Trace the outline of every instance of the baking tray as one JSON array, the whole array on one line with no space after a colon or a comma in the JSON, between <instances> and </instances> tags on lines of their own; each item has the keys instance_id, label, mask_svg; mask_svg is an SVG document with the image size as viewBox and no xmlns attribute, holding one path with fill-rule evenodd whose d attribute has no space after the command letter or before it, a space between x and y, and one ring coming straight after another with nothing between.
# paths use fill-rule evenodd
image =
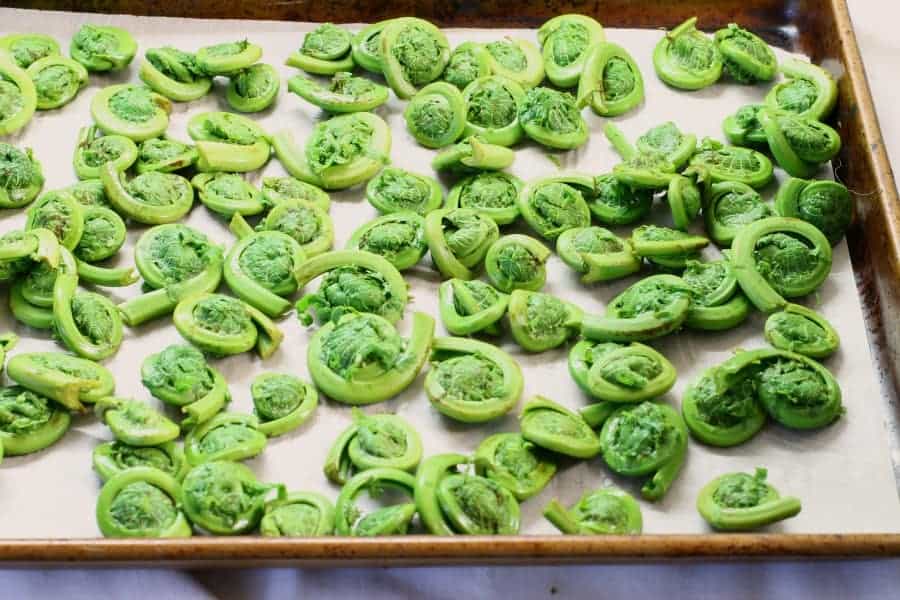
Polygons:
<instances>
[{"instance_id":1,"label":"baking tray","mask_svg":"<svg viewBox=\"0 0 900 600\"><path fill-rule=\"evenodd\" d=\"M589 13L609 27L669 27L696 13L709 30L735 20L756 31L777 46L809 55L814 62L824 62L844 75L839 80L840 102L834 121L845 143L834 174L858 193L859 220L848 241L892 435L891 442L896 443L897 350L900 346L900 331L888 315L896 314L900 286L898 274L897 196L844 0L746 2L689 0L678 3L625 1L595 2L517 2L514 16L505 2L396 2L392 3L306 2L224 4L216 1L152 4L127 1L11 3L19 7L172 16L351 22L367 22L408 13L429 18L443 26L488 27L536 27L549 17L565 12ZM11 563L51 562L84 565L132 561L155 565L176 563L188 566L298 562L305 564L419 564L574 562L655 558L900 555L899 534L835 534L647 535L636 537L582 537L538 536L454 538L417 537L362 539L271 540L256 538L196 538L188 540L0 540L0 561Z\"/></svg>"}]
</instances>

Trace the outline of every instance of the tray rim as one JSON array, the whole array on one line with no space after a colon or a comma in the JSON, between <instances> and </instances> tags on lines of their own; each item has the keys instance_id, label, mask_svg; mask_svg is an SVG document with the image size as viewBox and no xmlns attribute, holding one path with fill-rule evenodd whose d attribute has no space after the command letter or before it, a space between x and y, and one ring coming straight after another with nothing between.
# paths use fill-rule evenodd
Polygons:
<instances>
[{"instance_id":1,"label":"tray rim","mask_svg":"<svg viewBox=\"0 0 900 600\"><path fill-rule=\"evenodd\" d=\"M92 538L48 539L0 539L0 567L43 567L47 566L96 567L127 564L131 566L204 568L208 567L277 565L328 566L399 566L487 564L561 564L682 560L886 558L900 557L900 533L817 534L711 533L626 536L572 536L546 535L441 537L423 535L377 538L340 537L287 539L246 536L227 538L197 537L182 539L116 539ZM840 49L839 54L860 118L861 136L869 150L866 156L884 217L891 272L900 279L900 201L846 0L824 0L822 9L832 13ZM896 393L899 365L884 365L887 391ZM883 343L881 330L873 333Z\"/></svg>"}]
</instances>

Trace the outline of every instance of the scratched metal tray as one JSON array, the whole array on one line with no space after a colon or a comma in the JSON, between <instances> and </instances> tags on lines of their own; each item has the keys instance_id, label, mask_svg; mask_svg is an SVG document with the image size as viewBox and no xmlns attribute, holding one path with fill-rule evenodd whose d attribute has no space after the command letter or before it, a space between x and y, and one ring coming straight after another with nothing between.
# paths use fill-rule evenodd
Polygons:
<instances>
[{"instance_id":1,"label":"scratched metal tray","mask_svg":"<svg viewBox=\"0 0 900 600\"><path fill-rule=\"evenodd\" d=\"M834 175L854 190L867 192L858 203L858 220L847 239L882 393L881 397L895 457L899 441L897 395L900 372L900 326L894 316L900 309L900 230L897 193L878 124L845 0L600 0L596 1L526 0L515 3L515 11L503 0L396 0L390 3L356 0L221 3L217 0L175 0L165 3L149 3L142 0L103 0L71 1L40 0L5 3L13 7L180 17L255 19L298 21L368 22L411 13L449 27L536 27L550 17L570 11L593 15L609 28L668 28L695 14L705 29L716 29L734 20L764 36L771 44L808 55L815 63L829 62L832 71L840 71L838 108L832 120L844 142ZM769 534L646 535L634 537L606 537L538 536L444 538L421 536L373 539L340 538L286 539L197 537L184 540L47 539L0 540L0 564L60 563L77 565L123 563L194 566L236 564L364 564L403 565L478 563L548 563L677 558L891 556L900 554L900 533L828 534Z\"/></svg>"}]
</instances>

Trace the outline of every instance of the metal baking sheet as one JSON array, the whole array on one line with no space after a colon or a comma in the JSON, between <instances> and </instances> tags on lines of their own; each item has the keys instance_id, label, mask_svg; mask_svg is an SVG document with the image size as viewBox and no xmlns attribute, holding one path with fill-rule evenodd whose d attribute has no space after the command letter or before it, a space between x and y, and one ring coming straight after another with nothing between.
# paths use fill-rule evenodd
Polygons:
<instances>
[{"instance_id":1,"label":"metal baking sheet","mask_svg":"<svg viewBox=\"0 0 900 600\"><path fill-rule=\"evenodd\" d=\"M723 472L768 467L771 481L784 493L800 496L804 510L795 518L767 529L787 533L900 533L900 510L883 407L846 243L835 248L833 272L819 291L804 302L829 318L842 336L842 349L825 363L841 383L847 413L837 424L816 432L798 434L770 424L753 441L733 449L714 449L691 442L685 467L664 500L655 504L641 501L646 534L710 533L694 507L697 490L712 477ZM99 536L93 515L100 482L91 469L91 450L111 434L91 416L78 417L65 439L44 452L5 460L0 470L0 538L89 538ZM221 21L49 13L1 9L0 34L31 31L52 34L65 47L81 23L115 24L131 30L140 45L139 56L148 48L169 45L189 50L225 40L247 38L264 48L263 61L273 64L285 79L297 72L282 64L313 25L301 23ZM673 119L683 131L721 139L721 120L743 104L762 100L767 88L722 83L696 93L677 92L664 86L654 74L650 52L662 33L652 30L607 29L607 37L629 50L645 75L646 101L640 108L615 120L631 139L658 123ZM247 462L262 480L282 482L291 490L316 490L334 498L339 491L322 476L321 467L330 444L351 419L348 407L324 400L313 418L293 433L272 440L262 456ZM44 169L49 190L75 182L71 163L78 128L90 123L89 102L95 92L106 85L137 80L137 59L126 72L110 76L92 75L90 86L64 109L38 114L26 129L6 141L33 148ZM452 422L432 410L422 389L423 374L407 391L389 402L365 408L366 412L395 412L408 419L422 435L426 455L447 451L472 452L489 433L517 430L517 411L488 425L472 426ZM677 407L684 387L705 367L725 360L735 348L762 348L762 315L756 315L739 328L722 334L681 333L652 343L675 364L679 375L675 388L662 399ZM249 382L262 371L286 371L306 378L306 347L311 333L290 314L279 325L286 335L280 350L266 362L249 354L213 361L229 382L234 399L230 411L250 412ZM534 144L520 144L511 171L526 180L565 169L597 174L609 171L619 159L600 132L605 121L585 110L592 133L589 143L573 152L550 154ZM541 515L541 509L552 496L571 504L586 490L615 483L637 495L641 480L615 477L599 459L566 464L542 494L523 503L523 534L555 533ZM589 403L566 372L567 348L536 355L523 354L507 335L501 343L522 364L526 382L523 400L540 393L574 409ZM117 393L155 402L140 384L139 369L142 358L166 345L183 341L167 318L130 330L118 355L106 363L116 375ZM549 264L546 291L576 302L588 312L601 311L608 300L637 279L585 287L554 255ZM407 132L402 115L404 104L394 99L375 111L389 122L393 134L392 163L397 166L428 175L434 152L418 146ZM252 117L270 132L289 127L301 143L324 114L287 92L284 85L275 107ZM377 216L359 188L332 194L337 247L342 247L357 226ZM427 258L408 274L413 300L399 329L407 333L410 313L416 309L437 316L436 289L440 279ZM168 134L185 140L188 116L208 110L227 110L222 82L217 82L211 95L196 102L175 105ZM15 352L61 349L48 335L16 325L5 311L0 311L0 331L12 329L23 338ZM227 225L198 203L185 221L224 245L234 242ZM452 46L466 40L488 41L507 35L535 40L534 30L492 29L445 29ZM22 225L25 216L20 212L0 214L0 232ZM133 228L119 258L121 264L131 263L133 244L144 228ZM105 290L117 302L139 293L140 283L129 288ZM250 180L284 173L275 159ZM666 205L657 202L652 219L663 224L668 220ZM773 185L763 194L769 199L777 187Z\"/></svg>"}]
</instances>

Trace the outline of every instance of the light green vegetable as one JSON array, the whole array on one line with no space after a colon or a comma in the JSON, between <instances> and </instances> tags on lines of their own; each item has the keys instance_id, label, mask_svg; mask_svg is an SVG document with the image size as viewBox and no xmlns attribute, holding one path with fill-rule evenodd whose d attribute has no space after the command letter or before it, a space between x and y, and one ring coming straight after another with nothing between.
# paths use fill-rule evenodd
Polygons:
<instances>
[{"instance_id":1,"label":"light green vegetable","mask_svg":"<svg viewBox=\"0 0 900 600\"><path fill-rule=\"evenodd\" d=\"M63 437L70 426L71 418L67 410L41 394L17 385L0 388L0 442L5 456L12 456L28 454L47 448Z\"/></svg>"},{"instance_id":2,"label":"light green vegetable","mask_svg":"<svg viewBox=\"0 0 900 600\"><path fill-rule=\"evenodd\" d=\"M343 486L337 500L335 510L335 534L344 536L365 537L395 535L401 535L406 533L416 512L416 505L412 502L387 506L365 513L357 506L356 497L364 491L368 491L370 496L376 495L386 488L395 489L412 498L416 483L413 476L402 470L391 468L375 468L358 473Z\"/></svg>"},{"instance_id":3,"label":"light green vegetable","mask_svg":"<svg viewBox=\"0 0 900 600\"><path fill-rule=\"evenodd\" d=\"M326 211L306 200L285 200L276 204L257 225L256 231L275 233L288 236L297 244L306 257L318 255L330 250L334 241L333 221ZM238 212L232 218L230 228L241 237L253 235L253 230ZM284 260L288 257L282 256L278 260Z\"/></svg>"},{"instance_id":4,"label":"light green vegetable","mask_svg":"<svg viewBox=\"0 0 900 600\"><path fill-rule=\"evenodd\" d=\"M811 177L817 173L822 163L829 161L839 153L841 146L841 139L837 131L827 125L809 117L800 116L790 112L764 108L758 114L758 119L767 138L769 149L779 166L794 177Z\"/></svg>"},{"instance_id":5,"label":"light green vegetable","mask_svg":"<svg viewBox=\"0 0 900 600\"><path fill-rule=\"evenodd\" d=\"M750 223L773 216L772 208L763 201L759 193L747 184L734 181L723 181L709 186L705 196L704 219L707 233L720 247L730 247L739 231Z\"/></svg>"},{"instance_id":6,"label":"light green vegetable","mask_svg":"<svg viewBox=\"0 0 900 600\"><path fill-rule=\"evenodd\" d=\"M256 416L234 413L222 412L191 429L185 437L185 456L189 464L193 466L214 461L238 461L254 457L262 452L267 444L267 435L259 429L259 422Z\"/></svg>"},{"instance_id":7,"label":"light green vegetable","mask_svg":"<svg viewBox=\"0 0 900 600\"><path fill-rule=\"evenodd\" d=\"M227 219L233 219L236 215L249 216L259 214L265 210L265 205L261 192L241 175L237 173L214 172L216 173L197 173L190 181L192 189L196 189L200 200L210 210Z\"/></svg>"},{"instance_id":8,"label":"light green vegetable","mask_svg":"<svg viewBox=\"0 0 900 600\"><path fill-rule=\"evenodd\" d=\"M27 67L27 73L34 83L36 94L36 109L41 110L48 110L58 108L72 101L81 89L88 84L88 71L79 63L66 57L55 55L50 55L37 60Z\"/></svg>"},{"instance_id":9,"label":"light green vegetable","mask_svg":"<svg viewBox=\"0 0 900 600\"><path fill-rule=\"evenodd\" d=\"M338 72L353 70L354 62L351 53L351 33L343 28L330 23L323 23L305 35L302 46L288 57L285 64L301 69L307 72L322 75L331 75Z\"/></svg>"},{"instance_id":10,"label":"light green vegetable","mask_svg":"<svg viewBox=\"0 0 900 600\"><path fill-rule=\"evenodd\" d=\"M128 31L117 27L85 24L76 33L71 40L70 49L71 57L86 67L88 71L96 72L117 71L125 69L131 62L137 50L137 43Z\"/></svg>"},{"instance_id":11,"label":"light green vegetable","mask_svg":"<svg viewBox=\"0 0 900 600\"><path fill-rule=\"evenodd\" d=\"M775 206L779 216L798 218L814 225L826 236L832 245L839 243L852 222L854 213L854 200L846 186L838 182L805 180L791 177L780 186L775 198Z\"/></svg>"},{"instance_id":12,"label":"light green vegetable","mask_svg":"<svg viewBox=\"0 0 900 600\"><path fill-rule=\"evenodd\" d=\"M245 40L240 41L221 43L201 48L197 52L195 56L197 64L202 72L209 76L230 76L256 63L262 56L262 49L258 46Z\"/></svg>"},{"instance_id":13,"label":"light green vegetable","mask_svg":"<svg viewBox=\"0 0 900 600\"><path fill-rule=\"evenodd\" d=\"M578 334L583 316L583 312L578 306L549 294L518 289L511 292L507 311L512 337L520 347L529 352L542 352L562 345L570 338Z\"/></svg>"},{"instance_id":14,"label":"light green vegetable","mask_svg":"<svg viewBox=\"0 0 900 600\"><path fill-rule=\"evenodd\" d=\"M379 37L380 51L380 63L385 79L398 97L405 100L413 97L420 88L438 79L449 61L450 55L449 43L442 31L427 21L413 17L393 20L386 24Z\"/></svg>"},{"instance_id":15,"label":"light green vegetable","mask_svg":"<svg viewBox=\"0 0 900 600\"><path fill-rule=\"evenodd\" d=\"M508 293L516 289L522 289L530 291L539 291L546 281L546 263L552 252L536 239L519 234L504 235L491 245L485 257L485 269L490 280L500 291Z\"/></svg>"},{"instance_id":16,"label":"light green vegetable","mask_svg":"<svg viewBox=\"0 0 900 600\"><path fill-rule=\"evenodd\" d=\"M331 446L323 468L324 475L334 483L344 486L356 473L372 469L387 468L410 472L415 470L422 458L422 443L418 432L404 419L396 415L386 413L367 415L355 407L352 410L353 424L343 431Z\"/></svg>"},{"instance_id":17,"label":"light green vegetable","mask_svg":"<svg viewBox=\"0 0 900 600\"><path fill-rule=\"evenodd\" d=\"M352 54L354 63L373 73L381 74L383 69L381 59L381 33L390 23L404 19L400 18L384 20L368 25L354 35L351 42Z\"/></svg>"},{"instance_id":18,"label":"light green vegetable","mask_svg":"<svg viewBox=\"0 0 900 600\"><path fill-rule=\"evenodd\" d=\"M310 418L318 405L318 393L312 385L291 375L278 373L262 373L255 378L251 384L251 394L254 406L254 415L259 419L258 430L269 437L282 435L297 428Z\"/></svg>"},{"instance_id":19,"label":"light green vegetable","mask_svg":"<svg viewBox=\"0 0 900 600\"><path fill-rule=\"evenodd\" d=\"M438 287L440 317L447 331L455 335L469 335L480 332L495 335L500 333L498 323L506 311L509 299L508 295L498 291L490 285L479 280L465 280L453 278L445 281Z\"/></svg>"},{"instance_id":20,"label":"light green vegetable","mask_svg":"<svg viewBox=\"0 0 900 600\"><path fill-rule=\"evenodd\" d=\"M9 54L0 51L0 136L7 136L23 128L31 119L37 107L38 100L37 91L34 83L28 73L17 65Z\"/></svg>"},{"instance_id":21,"label":"light green vegetable","mask_svg":"<svg viewBox=\"0 0 900 600\"><path fill-rule=\"evenodd\" d=\"M329 84L325 86L301 76L292 77L288 81L288 89L308 102L326 111L333 113L349 113L370 111L387 102L389 95L388 88L362 77L357 77L346 71L336 72Z\"/></svg>"},{"instance_id":22,"label":"light green vegetable","mask_svg":"<svg viewBox=\"0 0 900 600\"><path fill-rule=\"evenodd\" d=\"M404 116L408 131L421 145L430 148L441 148L456 142L463 134L466 124L467 100L459 89L448 83L441 81L436 81L425 86L412 97L404 111Z\"/></svg>"},{"instance_id":23,"label":"light green vegetable","mask_svg":"<svg viewBox=\"0 0 900 600\"><path fill-rule=\"evenodd\" d=\"M705 262L689 260L681 278L692 291L691 305L685 324L686 328L717 331L733 328L746 320L752 309L752 305L737 285L737 280L730 262L726 260Z\"/></svg>"},{"instance_id":24,"label":"light green vegetable","mask_svg":"<svg viewBox=\"0 0 900 600\"><path fill-rule=\"evenodd\" d=\"M400 271L409 269L416 265L429 249L425 239L425 220L419 214L409 211L400 211L381 216L361 226L353 233L346 246L347 250L358 250L376 254L384 258Z\"/></svg>"},{"instance_id":25,"label":"light green vegetable","mask_svg":"<svg viewBox=\"0 0 900 600\"><path fill-rule=\"evenodd\" d=\"M581 282L587 284L618 279L640 271L641 260L635 253L632 244L629 240L620 238L607 229L600 227L576 227L565 231L557 238L556 249L562 261L575 271L582 274Z\"/></svg>"},{"instance_id":26,"label":"light green vegetable","mask_svg":"<svg viewBox=\"0 0 900 600\"><path fill-rule=\"evenodd\" d=\"M320 188L286 175L285 177L263 177L261 189L264 202L270 205L276 206L280 204L295 204L299 201L306 201L326 212L330 209L330 196Z\"/></svg>"},{"instance_id":27,"label":"light green vegetable","mask_svg":"<svg viewBox=\"0 0 900 600\"><path fill-rule=\"evenodd\" d=\"M257 63L231 76L226 93L226 100L231 108L239 112L252 113L263 111L272 105L277 97L280 87L280 77L276 70L270 65L262 63Z\"/></svg>"},{"instance_id":28,"label":"light green vegetable","mask_svg":"<svg viewBox=\"0 0 900 600\"><path fill-rule=\"evenodd\" d=\"M103 135L100 129L96 125L80 128L73 161L76 174L79 179L99 179L103 167L109 163L113 164L116 171L124 172L133 165L138 157L138 146L128 137L121 135Z\"/></svg>"},{"instance_id":29,"label":"light green vegetable","mask_svg":"<svg viewBox=\"0 0 900 600\"><path fill-rule=\"evenodd\" d=\"M568 173L544 177L527 183L518 196L518 204L520 212L528 224L543 238L554 242L564 232L570 229L590 226L590 212L585 199L585 194L593 191L594 179L589 175L574 173Z\"/></svg>"},{"instance_id":30,"label":"light green vegetable","mask_svg":"<svg viewBox=\"0 0 900 600\"><path fill-rule=\"evenodd\" d=\"M8 377L23 387L55 401L67 409L74 411L81 411L85 408L82 403L92 404L113 393L115 385L112 375L106 368L95 362L59 352L33 352L31 353L18 353L8 361L6 369Z\"/></svg>"},{"instance_id":31,"label":"light green vegetable","mask_svg":"<svg viewBox=\"0 0 900 600\"><path fill-rule=\"evenodd\" d=\"M157 446L141 447L129 445L119 441L101 443L95 447L92 454L92 462L93 468L102 481L106 481L130 469L138 467L150 467L161 471L180 481L184 476L189 468L187 464L181 447L174 442L166 442Z\"/></svg>"},{"instance_id":32,"label":"light green vegetable","mask_svg":"<svg viewBox=\"0 0 900 600\"><path fill-rule=\"evenodd\" d=\"M155 468L139 466L131 468L113 476L104 484L97 501L96 518L99 529L105 537L122 538L169 538L190 537L192 533L191 526L182 511L182 491L178 481L168 474Z\"/></svg>"},{"instance_id":33,"label":"light green vegetable","mask_svg":"<svg viewBox=\"0 0 900 600\"><path fill-rule=\"evenodd\" d=\"M39 194L45 182L40 162L33 155L30 149L22 150L6 143L0 142L0 208L4 209L13 208L19 208L27 205Z\"/></svg>"},{"instance_id":34,"label":"light green vegetable","mask_svg":"<svg viewBox=\"0 0 900 600\"><path fill-rule=\"evenodd\" d=\"M629 53L622 47L610 42L603 42L591 46L586 52L585 63L578 80L577 103L580 108L589 104L596 115L607 117L619 116L635 108L644 100L644 85L641 71Z\"/></svg>"},{"instance_id":35,"label":"light green vegetable","mask_svg":"<svg viewBox=\"0 0 900 600\"><path fill-rule=\"evenodd\" d=\"M462 90L478 78L489 76L491 72L491 65L490 56L482 44L471 42L463 42L452 50L448 63L442 75L442 79Z\"/></svg>"},{"instance_id":36,"label":"light green vegetable","mask_svg":"<svg viewBox=\"0 0 900 600\"><path fill-rule=\"evenodd\" d=\"M128 398L108 396L98 400L95 405L95 413L100 420L108 426L116 440L137 447L156 446L176 439L180 433L179 427L173 422L144 402Z\"/></svg>"},{"instance_id":37,"label":"light green vegetable","mask_svg":"<svg viewBox=\"0 0 900 600\"><path fill-rule=\"evenodd\" d=\"M661 354L649 346L635 342L628 344L594 342L582 339L573 347L569 355L568 364L570 375L584 392L601 401L617 403L628 403L654 399L664 394L672 388L676 380L676 371L673 365Z\"/></svg>"},{"instance_id":38,"label":"light green vegetable","mask_svg":"<svg viewBox=\"0 0 900 600\"><path fill-rule=\"evenodd\" d=\"M254 171L265 165L270 156L271 149L267 133L254 121L241 115L225 112L206 112L192 116L187 125L188 134L195 141L198 154L197 169L202 172L241 172Z\"/></svg>"},{"instance_id":39,"label":"light green vegetable","mask_svg":"<svg viewBox=\"0 0 900 600\"><path fill-rule=\"evenodd\" d=\"M96 93L91 102L91 114L98 127L107 135L121 135L138 142L161 135L168 128L171 102L165 97L154 92L148 87L131 84L118 84L106 87Z\"/></svg>"},{"instance_id":40,"label":"light green vegetable","mask_svg":"<svg viewBox=\"0 0 900 600\"><path fill-rule=\"evenodd\" d=\"M733 145L758 148L767 146L767 139L758 118L758 113L766 106L762 104L749 104L741 107L733 114L725 118L723 122L723 130L728 141Z\"/></svg>"},{"instance_id":41,"label":"light green vegetable","mask_svg":"<svg viewBox=\"0 0 900 600\"><path fill-rule=\"evenodd\" d=\"M719 30L715 34L714 39L722 61L725 72L739 83L752 84L762 81L771 81L775 76L778 65L774 52L760 37L734 23L730 23L727 27Z\"/></svg>"},{"instance_id":42,"label":"light green vegetable","mask_svg":"<svg viewBox=\"0 0 900 600\"><path fill-rule=\"evenodd\" d=\"M369 181L366 187L366 200L382 214L389 214L401 211L411 211L423 216L436 209L440 208L443 202L443 192L440 185L434 178L414 173L395 167L386 167L377 175Z\"/></svg>"},{"instance_id":43,"label":"light green vegetable","mask_svg":"<svg viewBox=\"0 0 900 600\"><path fill-rule=\"evenodd\" d=\"M535 87L527 91L519 109L519 122L526 136L543 145L552 148L566 150L574 149L586 143L589 136L589 130L579 110L574 96L567 92L558 91L547 87Z\"/></svg>"},{"instance_id":44,"label":"light green vegetable","mask_svg":"<svg viewBox=\"0 0 900 600\"><path fill-rule=\"evenodd\" d=\"M685 166L697 150L696 135L682 133L673 122L669 121L652 128L637 138L635 145L638 152L645 155L659 154L663 156L667 162L671 164L678 170Z\"/></svg>"},{"instance_id":45,"label":"light green vegetable","mask_svg":"<svg viewBox=\"0 0 900 600\"><path fill-rule=\"evenodd\" d=\"M425 238L435 265L444 277L451 277L465 280L474 279L489 249L499 238L499 231L496 223L490 218L473 209L436 209L425 216Z\"/></svg>"},{"instance_id":46,"label":"light green vegetable","mask_svg":"<svg viewBox=\"0 0 900 600\"><path fill-rule=\"evenodd\" d=\"M310 492L290 492L284 498L271 501L266 503L263 517L260 522L260 532L263 536L274 537L311 537L329 535L334 532L334 506L328 499L318 493Z\"/></svg>"},{"instance_id":47,"label":"light green vegetable","mask_svg":"<svg viewBox=\"0 0 900 600\"><path fill-rule=\"evenodd\" d=\"M25 229L29 231L39 230L52 232L57 239L61 248L70 250L76 247L84 232L84 211L82 205L69 194L63 191L50 191L44 193L28 208Z\"/></svg>"},{"instance_id":48,"label":"light green vegetable","mask_svg":"<svg viewBox=\"0 0 900 600\"><path fill-rule=\"evenodd\" d=\"M9 34L0 38L0 50L4 50L10 54L20 68L26 69L35 62L46 57L56 56L60 55L60 47L57 41L52 37L48 35L33 33L25 34Z\"/></svg>"},{"instance_id":49,"label":"light green vegetable","mask_svg":"<svg viewBox=\"0 0 900 600\"><path fill-rule=\"evenodd\" d=\"M672 87L687 90L698 90L712 85L720 78L723 67L723 60L715 41L696 29L697 17L692 17L677 27L667 32L654 49L653 64L660 79Z\"/></svg>"},{"instance_id":50,"label":"light green vegetable","mask_svg":"<svg viewBox=\"0 0 900 600\"><path fill-rule=\"evenodd\" d=\"M484 46L488 53L492 73L514 81L526 89L532 88L538 85L543 81L545 73L544 62L539 49L530 40L505 38L504 39L490 42Z\"/></svg>"},{"instance_id":51,"label":"light green vegetable","mask_svg":"<svg viewBox=\"0 0 900 600\"><path fill-rule=\"evenodd\" d=\"M563 14L547 20L539 29L537 33L539 42L542 47L542 58L547 77L555 86L562 88L570 88L575 86L587 62L592 48L606 40L603 28L598 22L589 16L578 14Z\"/></svg>"},{"instance_id":52,"label":"light green vegetable","mask_svg":"<svg viewBox=\"0 0 900 600\"><path fill-rule=\"evenodd\" d=\"M775 488L766 482L767 470L758 467L753 475L742 473L729 473L716 478L701 489L697 501L697 508L702 517L715 529L725 531L744 531L753 530L797 515L802 510L799 499L792 497L782 497Z\"/></svg>"},{"instance_id":53,"label":"light green vegetable","mask_svg":"<svg viewBox=\"0 0 900 600\"><path fill-rule=\"evenodd\" d=\"M518 114L525 97L525 90L516 81L497 75L478 78L469 83L462 92L465 103L465 136L477 136L489 143L505 146L512 146L520 140L524 133L520 124Z\"/></svg>"},{"instance_id":54,"label":"light green vegetable","mask_svg":"<svg viewBox=\"0 0 900 600\"><path fill-rule=\"evenodd\" d=\"M730 181L742 183L759 190L764 187L773 179L773 169L771 161L764 155L752 149L735 146L725 146L714 140L705 138L698 148L698 152L691 158L688 169L682 173L687 176L696 176L699 182L716 183Z\"/></svg>"},{"instance_id":55,"label":"light green vegetable","mask_svg":"<svg viewBox=\"0 0 900 600\"><path fill-rule=\"evenodd\" d=\"M148 49L140 67L139 76L143 82L157 93L177 102L188 102L204 97L209 91L212 84L212 78L207 75L200 66L197 60L196 55L170 47Z\"/></svg>"},{"instance_id":56,"label":"light green vegetable","mask_svg":"<svg viewBox=\"0 0 900 600\"><path fill-rule=\"evenodd\" d=\"M837 100L837 84L832 75L819 66L797 59L788 59L779 64L779 70L788 78L773 87L766 96L765 103L770 108L785 110L806 117L822 121L832 112Z\"/></svg>"},{"instance_id":57,"label":"light green vegetable","mask_svg":"<svg viewBox=\"0 0 900 600\"><path fill-rule=\"evenodd\" d=\"M517 433L500 433L489 436L480 443L474 456L474 462L477 474L494 481L508 490L521 502L537 494L550 482L557 470L557 465L550 453L543 451Z\"/></svg>"},{"instance_id":58,"label":"light green vegetable","mask_svg":"<svg viewBox=\"0 0 900 600\"><path fill-rule=\"evenodd\" d=\"M134 165L138 174L153 171L158 171L166 173L177 171L192 166L198 159L198 154L196 148L176 140L165 136L158 138L153 138L143 141L138 147L137 160Z\"/></svg>"},{"instance_id":59,"label":"light green vegetable","mask_svg":"<svg viewBox=\"0 0 900 600\"><path fill-rule=\"evenodd\" d=\"M601 449L600 439L584 419L578 414L563 406L541 396L536 396L525 405L519 419L520 428L523 437L537 446L570 457L584 459L592 458L599 454Z\"/></svg>"},{"instance_id":60,"label":"light green vegetable","mask_svg":"<svg viewBox=\"0 0 900 600\"><path fill-rule=\"evenodd\" d=\"M832 325L821 315L803 306L791 303L787 303L781 311L773 313L766 320L764 331L766 340L776 348L819 359L826 358L836 352L840 344L839 335Z\"/></svg>"},{"instance_id":61,"label":"light green vegetable","mask_svg":"<svg viewBox=\"0 0 900 600\"><path fill-rule=\"evenodd\" d=\"M470 176L457 182L449 193L446 204L447 208L460 208L473 209L491 218L499 225L505 225L514 222L519 214L517 199L524 184L518 177L501 171L483 171Z\"/></svg>"},{"instance_id":62,"label":"light green vegetable","mask_svg":"<svg viewBox=\"0 0 900 600\"><path fill-rule=\"evenodd\" d=\"M645 134L645 141L641 146L650 152L642 152L628 141L624 134L612 121L608 121L604 128L604 134L624 161L616 165L613 169L613 174L619 182L633 189L652 190L660 190L668 187L676 169L674 164L660 151L652 138ZM667 127L655 128L649 132L665 132L663 139L667 141L674 138L667 133L678 133Z\"/></svg>"},{"instance_id":63,"label":"light green vegetable","mask_svg":"<svg viewBox=\"0 0 900 600\"><path fill-rule=\"evenodd\" d=\"M605 225L627 225L640 220L649 213L652 204L653 196L651 189L634 188L624 182L612 173L596 176L594 182L594 194L587 200L588 206L595 218Z\"/></svg>"},{"instance_id":64,"label":"light green vegetable","mask_svg":"<svg viewBox=\"0 0 900 600\"><path fill-rule=\"evenodd\" d=\"M619 489L610 487L587 492L568 510L555 499L545 506L542 515L563 533L569 535L633 535L641 533L643 524L640 507L631 495Z\"/></svg>"},{"instance_id":65,"label":"light green vegetable","mask_svg":"<svg viewBox=\"0 0 900 600\"><path fill-rule=\"evenodd\" d=\"M480 171L492 171L505 169L515 161L515 153L508 148L494 144L487 143L476 136L466 138L454 145L442 149L435 157L432 162L432 168L437 171L449 171L464 174L476 173Z\"/></svg>"},{"instance_id":66,"label":"light green vegetable","mask_svg":"<svg viewBox=\"0 0 900 600\"><path fill-rule=\"evenodd\" d=\"M190 181L177 174L154 171L146 172L128 180L123 172L119 171L113 163L107 163L101 169L100 178L103 183L106 195L114 209L120 214L139 223L155 225L173 223L179 220L191 210L194 200L194 192Z\"/></svg>"},{"instance_id":67,"label":"light green vegetable","mask_svg":"<svg viewBox=\"0 0 900 600\"><path fill-rule=\"evenodd\" d=\"M207 353L217 356L225 356L242 353L255 348L261 358L266 359L275 352L283 339L283 334L266 315L254 307L236 298L215 293L203 293L185 297L174 308L173 321L178 332L188 341Z\"/></svg>"}]
</instances>

